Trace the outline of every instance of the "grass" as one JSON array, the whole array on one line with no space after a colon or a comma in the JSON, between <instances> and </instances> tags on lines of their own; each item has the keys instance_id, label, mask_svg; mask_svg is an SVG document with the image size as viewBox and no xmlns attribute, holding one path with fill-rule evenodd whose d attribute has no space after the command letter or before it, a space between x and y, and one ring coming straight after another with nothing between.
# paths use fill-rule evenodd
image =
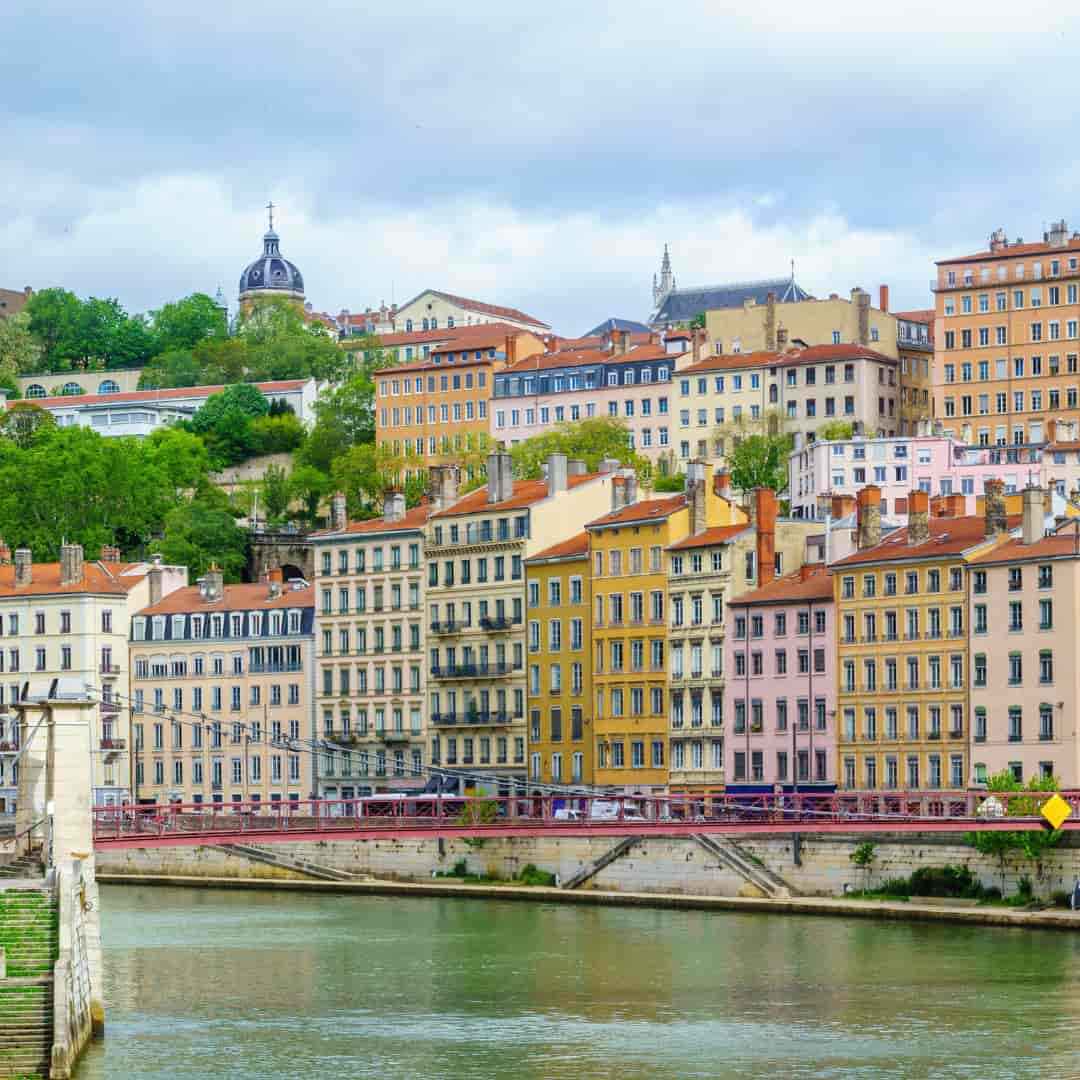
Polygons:
<instances>
[{"instance_id":1,"label":"grass","mask_svg":"<svg viewBox=\"0 0 1080 1080\"><path fill-rule=\"evenodd\" d=\"M461 859L449 871L438 871L433 876L440 879L451 879L463 884L509 886L552 887L556 886L556 878L554 874L539 869L533 864L526 864L516 878L509 879L483 874L472 874L468 872L466 860Z\"/></svg>"}]
</instances>

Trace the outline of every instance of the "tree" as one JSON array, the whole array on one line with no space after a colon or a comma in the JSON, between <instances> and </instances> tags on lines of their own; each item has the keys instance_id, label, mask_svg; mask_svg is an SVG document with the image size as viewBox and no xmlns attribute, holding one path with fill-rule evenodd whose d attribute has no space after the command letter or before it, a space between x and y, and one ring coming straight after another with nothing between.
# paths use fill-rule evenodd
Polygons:
<instances>
[{"instance_id":1,"label":"tree","mask_svg":"<svg viewBox=\"0 0 1080 1080\"><path fill-rule=\"evenodd\" d=\"M334 463L331 476L336 489L345 493L350 515L361 519L381 512L382 497L389 488L402 488L405 472L418 468L419 460L410 455L396 455L386 447L368 443L352 447ZM415 498L419 498L414 485L412 492Z\"/></svg>"},{"instance_id":2,"label":"tree","mask_svg":"<svg viewBox=\"0 0 1080 1080\"><path fill-rule=\"evenodd\" d=\"M781 492L787 485L787 458L790 451L790 438L786 436L771 436L755 434L742 439L726 456L731 472L732 485L738 490L746 492L758 487L769 487Z\"/></svg>"},{"instance_id":3,"label":"tree","mask_svg":"<svg viewBox=\"0 0 1080 1080\"><path fill-rule=\"evenodd\" d=\"M251 428L254 452L260 454L288 453L303 445L305 434L303 423L292 413L274 415L269 414L251 421Z\"/></svg>"},{"instance_id":4,"label":"tree","mask_svg":"<svg viewBox=\"0 0 1080 1080\"><path fill-rule=\"evenodd\" d=\"M238 383L208 397L202 407L195 413L190 422L191 430L203 437L212 458L220 467L245 460L254 454L256 442L252 421L267 414L270 406L259 390L251 384Z\"/></svg>"},{"instance_id":5,"label":"tree","mask_svg":"<svg viewBox=\"0 0 1080 1080\"><path fill-rule=\"evenodd\" d=\"M197 490L206 483L210 465L208 452L205 444L199 436L172 425L158 428L142 441L141 445L149 464L156 469L163 478L167 478L169 489L176 500Z\"/></svg>"},{"instance_id":6,"label":"tree","mask_svg":"<svg viewBox=\"0 0 1080 1080\"><path fill-rule=\"evenodd\" d=\"M288 475L283 467L275 465L271 465L264 471L260 488L265 515L268 521L276 521L284 518L287 512L291 496Z\"/></svg>"},{"instance_id":7,"label":"tree","mask_svg":"<svg viewBox=\"0 0 1080 1080\"><path fill-rule=\"evenodd\" d=\"M289 489L291 497L303 503L306 520L312 527L316 523L320 502L330 493L331 483L328 476L309 465L298 465L292 472L289 478Z\"/></svg>"},{"instance_id":8,"label":"tree","mask_svg":"<svg viewBox=\"0 0 1080 1080\"><path fill-rule=\"evenodd\" d=\"M170 349L152 358L143 369L138 385L140 389L157 389L194 386L199 385L202 374L201 367L191 351L187 349Z\"/></svg>"},{"instance_id":9,"label":"tree","mask_svg":"<svg viewBox=\"0 0 1080 1080\"><path fill-rule=\"evenodd\" d=\"M0 437L7 439L23 449L31 445L40 430L44 428L56 428L56 422L53 414L27 401L14 403L4 412L0 414Z\"/></svg>"},{"instance_id":10,"label":"tree","mask_svg":"<svg viewBox=\"0 0 1080 1080\"><path fill-rule=\"evenodd\" d=\"M301 312L295 305L281 297L267 297L259 299L239 317L236 334L247 343L249 353L247 377L254 380L314 377L321 380L339 379L350 363L344 352L320 324L306 322Z\"/></svg>"},{"instance_id":11,"label":"tree","mask_svg":"<svg viewBox=\"0 0 1080 1080\"><path fill-rule=\"evenodd\" d=\"M81 308L80 300L70 291L60 288L48 288L34 293L28 301L24 310L27 317L29 330L41 347L43 368L48 371L70 370L73 358L77 353L76 344Z\"/></svg>"},{"instance_id":12,"label":"tree","mask_svg":"<svg viewBox=\"0 0 1080 1080\"><path fill-rule=\"evenodd\" d=\"M228 331L225 314L206 293L194 293L177 301L163 305L160 309L152 313L152 327L156 340L156 348L162 352L193 349L198 344L210 338L224 339Z\"/></svg>"},{"instance_id":13,"label":"tree","mask_svg":"<svg viewBox=\"0 0 1080 1080\"><path fill-rule=\"evenodd\" d=\"M679 472L673 474L657 476L654 481L654 491L658 493L677 493L685 490L686 477L684 473Z\"/></svg>"},{"instance_id":14,"label":"tree","mask_svg":"<svg viewBox=\"0 0 1080 1080\"><path fill-rule=\"evenodd\" d=\"M1006 860L1010 854L1021 853L1035 864L1038 877L1042 875L1042 861L1047 850L1057 845L1063 835L1060 829L1015 831L985 830L966 834L965 841L982 854L996 857L998 861L1002 895L1005 893ZM1012 775L1011 770L1006 769L988 778L987 789L991 797L996 793L1014 793L1026 791L1045 794L1059 791L1060 785L1055 777L1032 777L1026 787ZM1034 796L1030 798L1009 798L1005 810L1006 816L1037 816L1043 799Z\"/></svg>"},{"instance_id":15,"label":"tree","mask_svg":"<svg viewBox=\"0 0 1080 1080\"><path fill-rule=\"evenodd\" d=\"M4 318L0 318L0 373L12 376L39 370L42 362L42 348L31 332L29 315L24 311Z\"/></svg>"},{"instance_id":16,"label":"tree","mask_svg":"<svg viewBox=\"0 0 1080 1080\"><path fill-rule=\"evenodd\" d=\"M840 420L832 420L820 426L816 431L816 438L823 441L836 441L849 439L853 436L854 427L853 423Z\"/></svg>"},{"instance_id":17,"label":"tree","mask_svg":"<svg viewBox=\"0 0 1080 1080\"><path fill-rule=\"evenodd\" d=\"M202 576L215 562L221 569L226 582L239 581L247 560L247 534L238 527L234 518L223 502L205 492L202 497L184 503L172 510L166 518L161 552L166 562L188 566L191 578Z\"/></svg>"},{"instance_id":18,"label":"tree","mask_svg":"<svg viewBox=\"0 0 1080 1080\"><path fill-rule=\"evenodd\" d=\"M553 430L526 439L511 448L515 476L522 479L539 478L542 474L542 467L551 453L565 453L570 459L583 459L589 472L596 472L602 459L609 458L617 460L623 465L636 468L640 473L648 471L647 463L632 450L629 430L622 422L609 418L594 418L576 422L557 425Z\"/></svg>"}]
</instances>

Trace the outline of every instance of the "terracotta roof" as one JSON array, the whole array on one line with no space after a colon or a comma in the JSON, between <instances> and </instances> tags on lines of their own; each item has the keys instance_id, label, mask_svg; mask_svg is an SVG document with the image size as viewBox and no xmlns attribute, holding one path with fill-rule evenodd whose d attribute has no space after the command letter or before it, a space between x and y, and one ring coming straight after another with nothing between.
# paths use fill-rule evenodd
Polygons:
<instances>
[{"instance_id":1,"label":"terracotta roof","mask_svg":"<svg viewBox=\"0 0 1080 1080\"><path fill-rule=\"evenodd\" d=\"M597 364L616 364L663 359L668 356L673 359L681 354L668 353L662 345L644 343L633 347L625 354L615 354L601 348L571 349L563 349L557 352L538 353L515 362L505 368L505 372L513 373Z\"/></svg>"},{"instance_id":2,"label":"terracotta roof","mask_svg":"<svg viewBox=\"0 0 1080 1080\"><path fill-rule=\"evenodd\" d=\"M979 515L952 518L931 518L929 522L930 537L928 541L914 545L908 544L908 532L906 528L898 528L878 544L870 548L860 550L832 564L833 569L854 565L900 560L934 558L959 554L985 540L985 517ZM1017 527L1021 520L1019 514L1008 518L1007 524L1010 529Z\"/></svg>"},{"instance_id":3,"label":"terracotta roof","mask_svg":"<svg viewBox=\"0 0 1080 1080\"><path fill-rule=\"evenodd\" d=\"M537 480L514 480L512 497L494 504L487 501L488 490L486 485L479 488L465 495L448 508L431 514L432 519L449 517L484 511L494 512L527 507L548 497L547 482L542 479ZM568 490L595 479L601 474L585 474L568 477Z\"/></svg>"},{"instance_id":4,"label":"terracotta roof","mask_svg":"<svg viewBox=\"0 0 1080 1080\"><path fill-rule=\"evenodd\" d=\"M739 524L707 528L701 533L693 534L678 542L669 546L668 551L683 550L709 546L726 542L745 531L754 529L748 521Z\"/></svg>"},{"instance_id":5,"label":"terracotta roof","mask_svg":"<svg viewBox=\"0 0 1080 1080\"><path fill-rule=\"evenodd\" d=\"M138 404L179 399L204 398L227 389L225 385L190 387L135 391L90 395L76 395L26 399L32 404L45 408L78 405L124 403ZM264 394L282 393L302 388L308 380L299 379L265 382L252 384ZM79 377L79 373L72 373L73 380Z\"/></svg>"},{"instance_id":6,"label":"terracotta roof","mask_svg":"<svg viewBox=\"0 0 1080 1080\"><path fill-rule=\"evenodd\" d=\"M498 362L500 358L491 358L486 355L480 359L471 358L450 363L436 363L432 360L426 359L393 366L374 372L374 378L381 378L392 377L400 373L412 373L422 371L438 371L442 372L458 370L469 367L490 366Z\"/></svg>"},{"instance_id":7,"label":"terracotta roof","mask_svg":"<svg viewBox=\"0 0 1080 1080\"><path fill-rule=\"evenodd\" d=\"M103 594L124 595L138 584L146 575L146 564L124 564L84 561L83 580L75 584L61 585L61 570L59 562L33 564L31 584L15 587L15 569L13 564L0 565L0 597L31 596L65 594Z\"/></svg>"},{"instance_id":8,"label":"terracotta roof","mask_svg":"<svg viewBox=\"0 0 1080 1080\"><path fill-rule=\"evenodd\" d=\"M472 326L420 331L383 333L376 335L379 344L385 346L416 345L429 344L433 342L444 342L455 341L464 335L466 331L471 331L476 328ZM517 329L507 324L487 324L496 327L501 327L505 326L507 330Z\"/></svg>"},{"instance_id":9,"label":"terracotta roof","mask_svg":"<svg viewBox=\"0 0 1080 1080\"><path fill-rule=\"evenodd\" d=\"M891 313L895 318L918 323L929 324L933 323L936 316L935 308L904 311L896 311Z\"/></svg>"},{"instance_id":10,"label":"terracotta roof","mask_svg":"<svg viewBox=\"0 0 1080 1080\"><path fill-rule=\"evenodd\" d=\"M536 563L550 560L587 557L589 547L588 532L581 532L575 536L554 545L528 558L525 563Z\"/></svg>"},{"instance_id":11,"label":"terracotta roof","mask_svg":"<svg viewBox=\"0 0 1080 1080\"><path fill-rule=\"evenodd\" d=\"M972 565L990 565L1032 559L1039 559L1061 557L1080 557L1077 539L1072 530L1043 537L1033 544L1024 544L1021 538L1013 538L990 551L971 560Z\"/></svg>"},{"instance_id":12,"label":"terracotta roof","mask_svg":"<svg viewBox=\"0 0 1080 1080\"><path fill-rule=\"evenodd\" d=\"M676 511L686 506L687 500L685 492L665 498L636 502L609 513L587 524L586 529L600 528L627 523L663 520Z\"/></svg>"},{"instance_id":13,"label":"terracotta roof","mask_svg":"<svg viewBox=\"0 0 1080 1080\"><path fill-rule=\"evenodd\" d=\"M384 517L360 521L349 521L344 531L330 528L315 531L309 535L321 538L362 534L366 535L420 528L426 523L431 511L430 504L425 503L408 510L400 521L386 522Z\"/></svg>"},{"instance_id":14,"label":"terracotta roof","mask_svg":"<svg viewBox=\"0 0 1080 1080\"><path fill-rule=\"evenodd\" d=\"M825 564L807 564L796 572L774 580L768 584L750 592L738 596L728 601L728 606L795 602L819 599L833 599L833 584Z\"/></svg>"},{"instance_id":15,"label":"terracotta roof","mask_svg":"<svg viewBox=\"0 0 1080 1080\"><path fill-rule=\"evenodd\" d=\"M1036 254L1052 255L1056 253L1076 252L1080 250L1080 238L1070 236L1065 246L1055 246L1045 241L1041 241L1023 244L1010 242L1008 246L999 251L992 252L987 250L968 255L935 261L938 266L960 263L1006 259ZM982 287L979 282L972 282L970 287L975 288Z\"/></svg>"},{"instance_id":16,"label":"terracotta roof","mask_svg":"<svg viewBox=\"0 0 1080 1080\"><path fill-rule=\"evenodd\" d=\"M866 347L852 344L830 345L811 346L801 349L795 349L784 352L760 351L744 354L734 354L712 355L690 366L679 370L678 376L709 371L738 370L747 368L773 366L784 367L795 365L832 361L841 362L859 359L873 360L894 365L898 364L898 360Z\"/></svg>"},{"instance_id":17,"label":"terracotta roof","mask_svg":"<svg viewBox=\"0 0 1080 1080\"><path fill-rule=\"evenodd\" d=\"M540 329L551 329L547 324L517 309L503 306L490 304L436 290L425 290L420 296L430 293L460 307L499 318L529 323Z\"/></svg>"},{"instance_id":18,"label":"terracotta roof","mask_svg":"<svg viewBox=\"0 0 1080 1080\"><path fill-rule=\"evenodd\" d=\"M199 586L189 586L175 590L158 602L141 610L138 614L143 616L195 612L216 612L245 610L313 607L315 602L315 587L306 583L302 589L292 589L290 582L285 582L279 595L275 598L271 598L267 584L232 584L223 586L223 599L213 602L208 602L202 598Z\"/></svg>"}]
</instances>

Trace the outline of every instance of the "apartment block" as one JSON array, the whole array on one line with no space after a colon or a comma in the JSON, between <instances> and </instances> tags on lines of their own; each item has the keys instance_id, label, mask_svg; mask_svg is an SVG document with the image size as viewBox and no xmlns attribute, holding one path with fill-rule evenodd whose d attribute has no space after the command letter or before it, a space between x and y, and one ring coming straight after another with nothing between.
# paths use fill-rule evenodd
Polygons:
<instances>
[{"instance_id":1,"label":"apartment block","mask_svg":"<svg viewBox=\"0 0 1080 1080\"><path fill-rule=\"evenodd\" d=\"M1065 221L1055 222L1038 243L1009 240L1003 229L991 233L987 250L939 261L934 282L936 325L934 365L935 417L944 423L946 431L966 443L999 444L1038 444L1045 441L1047 414L1073 420L1080 415L1080 233L1069 233Z\"/></svg>"},{"instance_id":2,"label":"apartment block","mask_svg":"<svg viewBox=\"0 0 1080 1080\"><path fill-rule=\"evenodd\" d=\"M315 795L315 755L310 746L315 736L313 696L314 589L300 578L283 584L280 571L272 571L267 582L247 585L224 585L220 571L211 569L195 586L181 588L140 610L132 619L130 648L134 774L133 799L138 804L275 802L304 800Z\"/></svg>"},{"instance_id":3,"label":"apartment block","mask_svg":"<svg viewBox=\"0 0 1080 1080\"><path fill-rule=\"evenodd\" d=\"M584 464L557 453L549 459L544 480L514 480L509 453L496 452L487 459L487 485L458 498L456 469L443 466L433 484L441 499L425 525L426 594L430 616L428 695L432 764L471 780L480 777L495 791L506 792L527 782L526 693L540 694L540 665L530 661L526 668L525 560L578 532L610 504L615 462L606 462L600 474L586 475Z\"/></svg>"},{"instance_id":4,"label":"apartment block","mask_svg":"<svg viewBox=\"0 0 1080 1080\"><path fill-rule=\"evenodd\" d=\"M920 425L933 419L933 387L932 376L935 311L929 310L895 312L899 366L900 392L900 434L914 434ZM885 295L882 303L888 303Z\"/></svg>"},{"instance_id":5,"label":"apartment block","mask_svg":"<svg viewBox=\"0 0 1080 1080\"><path fill-rule=\"evenodd\" d=\"M529 667L539 666L536 680L531 677L527 697L528 725L529 783L560 785L590 785L594 782L592 720L591 584L588 534L583 532L543 550L526 561L528 658Z\"/></svg>"},{"instance_id":6,"label":"apartment block","mask_svg":"<svg viewBox=\"0 0 1080 1080\"><path fill-rule=\"evenodd\" d=\"M348 521L343 496L334 496L332 527L312 534L316 572L315 642L319 671L315 688L320 736L345 749L325 752L319 758L317 784L321 796L346 799L384 791L406 791L424 787L426 747L424 652L425 648L423 536L431 506L427 504L407 510L403 493L392 490L385 495L383 516L367 521Z\"/></svg>"},{"instance_id":7,"label":"apartment block","mask_svg":"<svg viewBox=\"0 0 1080 1080\"><path fill-rule=\"evenodd\" d=\"M14 813L17 784L15 761L19 746L16 716L10 709L23 683L28 683L32 694L46 693L54 679L61 678L100 698L92 741L93 763L93 799L95 805L120 805L133 799L131 759L131 684L128 660L128 642L133 614L141 608L187 584L187 568L161 565L160 559L135 563L122 562L117 548L105 547L100 560L86 561L80 544L62 544L59 562L34 563L31 549L17 549L14 554L0 541L0 715L4 716L0 742L0 796L8 813Z\"/></svg>"}]
</instances>

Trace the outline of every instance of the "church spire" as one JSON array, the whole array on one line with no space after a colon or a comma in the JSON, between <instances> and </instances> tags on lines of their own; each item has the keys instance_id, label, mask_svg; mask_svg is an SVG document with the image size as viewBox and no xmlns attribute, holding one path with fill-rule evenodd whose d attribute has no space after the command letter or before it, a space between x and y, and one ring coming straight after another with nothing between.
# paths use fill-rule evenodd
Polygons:
<instances>
[{"instance_id":1,"label":"church spire","mask_svg":"<svg viewBox=\"0 0 1080 1080\"><path fill-rule=\"evenodd\" d=\"M659 281L654 277L653 290L654 308L658 310L665 300L675 288L675 280L672 269L668 245L665 242L662 260Z\"/></svg>"}]
</instances>

